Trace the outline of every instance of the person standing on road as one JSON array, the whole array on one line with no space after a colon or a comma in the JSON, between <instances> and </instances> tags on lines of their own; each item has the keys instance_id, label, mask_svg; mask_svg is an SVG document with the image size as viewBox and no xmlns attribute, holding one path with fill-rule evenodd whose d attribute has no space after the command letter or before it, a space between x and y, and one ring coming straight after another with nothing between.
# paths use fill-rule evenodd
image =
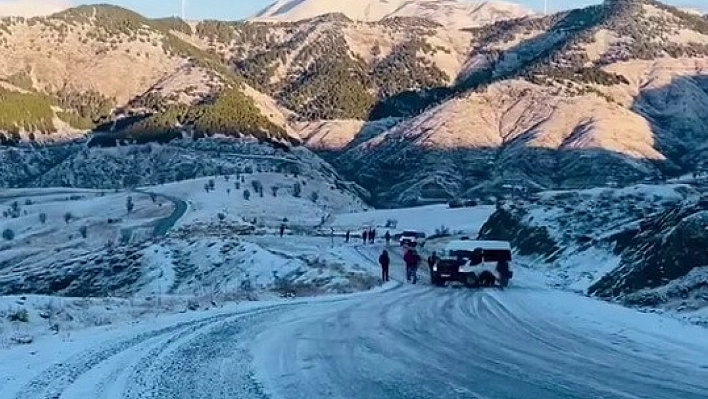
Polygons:
<instances>
[{"instance_id":1,"label":"person standing on road","mask_svg":"<svg viewBox=\"0 0 708 399\"><path fill-rule=\"evenodd\" d=\"M369 236L370 240L370 243L373 244L375 243L376 234L376 230L374 229L373 228L370 232Z\"/></svg>"},{"instance_id":2,"label":"person standing on road","mask_svg":"<svg viewBox=\"0 0 708 399\"><path fill-rule=\"evenodd\" d=\"M500 276L499 284L501 289L505 288L508 284L512 274L510 270L509 263L506 261L498 261L496 269Z\"/></svg>"},{"instance_id":3,"label":"person standing on road","mask_svg":"<svg viewBox=\"0 0 708 399\"><path fill-rule=\"evenodd\" d=\"M433 251L431 255L428 259L428 264L431 270L435 264L437 262L438 258L436 251Z\"/></svg>"},{"instance_id":4,"label":"person standing on road","mask_svg":"<svg viewBox=\"0 0 708 399\"><path fill-rule=\"evenodd\" d=\"M390 258L388 253L385 249L383 251L379 258L379 262L381 266L382 270L382 282L386 282L390 281L389 274Z\"/></svg>"},{"instance_id":5,"label":"person standing on road","mask_svg":"<svg viewBox=\"0 0 708 399\"><path fill-rule=\"evenodd\" d=\"M367 230L364 230L362 233L363 244L365 245L367 244L368 236Z\"/></svg>"},{"instance_id":6,"label":"person standing on road","mask_svg":"<svg viewBox=\"0 0 708 399\"><path fill-rule=\"evenodd\" d=\"M386 246L388 246L390 245L391 235L389 231L387 231L385 235Z\"/></svg>"},{"instance_id":7,"label":"person standing on road","mask_svg":"<svg viewBox=\"0 0 708 399\"><path fill-rule=\"evenodd\" d=\"M411 281L413 285L417 283L417 269L419 265L420 261L420 257L414 248L409 248L404 257L404 261L406 265L406 273L407 281Z\"/></svg>"},{"instance_id":8,"label":"person standing on road","mask_svg":"<svg viewBox=\"0 0 708 399\"><path fill-rule=\"evenodd\" d=\"M351 231L347 230L345 236L345 243L349 243L350 239L350 232Z\"/></svg>"},{"instance_id":9,"label":"person standing on road","mask_svg":"<svg viewBox=\"0 0 708 399\"><path fill-rule=\"evenodd\" d=\"M280 237L282 237L284 236L285 229L285 225L283 224L281 224L280 229L280 233L279 231Z\"/></svg>"}]
</instances>

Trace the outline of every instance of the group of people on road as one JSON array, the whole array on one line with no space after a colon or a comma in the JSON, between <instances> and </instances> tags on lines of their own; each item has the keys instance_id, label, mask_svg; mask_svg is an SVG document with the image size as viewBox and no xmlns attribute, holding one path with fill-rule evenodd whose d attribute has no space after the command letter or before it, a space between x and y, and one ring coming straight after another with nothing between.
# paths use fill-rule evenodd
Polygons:
<instances>
[{"instance_id":1,"label":"group of people on road","mask_svg":"<svg viewBox=\"0 0 708 399\"><path fill-rule=\"evenodd\" d=\"M369 244L374 244L377 236L377 233L375 229L367 229L362 232L361 237L364 245ZM391 234L387 231L384 237L387 246L390 245L391 238ZM351 231L346 231L345 236L345 243L349 243L351 238Z\"/></svg>"},{"instance_id":2,"label":"group of people on road","mask_svg":"<svg viewBox=\"0 0 708 399\"><path fill-rule=\"evenodd\" d=\"M406 280L413 284L417 284L418 280L417 272L421 262L422 262L422 257L415 248L407 248L403 257L406 269ZM391 259L388 250L384 249L379 257L379 261L382 271L382 280L386 282L390 281L390 267ZM431 269L434 264L438 260L436 252L433 252L427 261Z\"/></svg>"},{"instance_id":3,"label":"group of people on road","mask_svg":"<svg viewBox=\"0 0 708 399\"><path fill-rule=\"evenodd\" d=\"M375 243L376 234L376 230L374 229L363 230L362 235L363 243L366 244L368 243L373 244Z\"/></svg>"},{"instance_id":4,"label":"group of people on road","mask_svg":"<svg viewBox=\"0 0 708 399\"><path fill-rule=\"evenodd\" d=\"M415 248L407 248L403 257L406 268L406 279L413 284L417 284L418 278L417 271L422 261L422 257ZM391 260L388 251L384 249L379 257L379 261L382 271L382 280L386 282L390 281L390 276L389 272ZM431 270L439 258L434 250L427 260L428 265Z\"/></svg>"}]
</instances>

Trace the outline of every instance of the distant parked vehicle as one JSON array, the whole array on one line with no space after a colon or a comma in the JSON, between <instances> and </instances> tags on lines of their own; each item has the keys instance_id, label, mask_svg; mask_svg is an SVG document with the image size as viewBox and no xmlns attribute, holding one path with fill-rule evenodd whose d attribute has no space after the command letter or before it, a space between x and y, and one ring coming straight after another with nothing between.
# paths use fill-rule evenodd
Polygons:
<instances>
[{"instance_id":1,"label":"distant parked vehicle","mask_svg":"<svg viewBox=\"0 0 708 399\"><path fill-rule=\"evenodd\" d=\"M452 209L455 209L467 207L474 207L478 206L479 202L475 200L453 200L448 203L448 207Z\"/></svg>"},{"instance_id":2,"label":"distant parked vehicle","mask_svg":"<svg viewBox=\"0 0 708 399\"><path fill-rule=\"evenodd\" d=\"M443 286L449 281L458 281L469 287L482 287L493 286L498 283L501 287L506 287L513 276L511 268L512 253L510 243L503 241L456 240L448 243L440 257L431 267L430 273L431 277L431 283L437 286Z\"/></svg>"},{"instance_id":3,"label":"distant parked vehicle","mask_svg":"<svg viewBox=\"0 0 708 399\"><path fill-rule=\"evenodd\" d=\"M400 236L399 240L400 246L405 247L423 247L425 243L426 234L422 232L416 231L403 231Z\"/></svg>"}]
</instances>

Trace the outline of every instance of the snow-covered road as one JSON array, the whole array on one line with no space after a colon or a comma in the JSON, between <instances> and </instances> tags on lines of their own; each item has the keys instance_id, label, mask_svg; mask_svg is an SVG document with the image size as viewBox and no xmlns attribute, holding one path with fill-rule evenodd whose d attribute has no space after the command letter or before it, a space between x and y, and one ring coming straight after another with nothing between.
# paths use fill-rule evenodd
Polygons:
<instances>
[{"instance_id":1,"label":"snow-covered road","mask_svg":"<svg viewBox=\"0 0 708 399\"><path fill-rule=\"evenodd\" d=\"M672 330L673 323L589 300L528 289L500 291L475 291L408 286L371 297L327 306L318 305L292 310L258 336L254 348L257 375L273 398L545 398L706 398L708 394L708 349L705 330L689 327ZM555 301L567 302L556 308Z\"/></svg>"},{"instance_id":2,"label":"snow-covered road","mask_svg":"<svg viewBox=\"0 0 708 399\"><path fill-rule=\"evenodd\" d=\"M708 396L708 333L704 328L682 324L678 321L544 288L521 270L517 286L504 291L405 285L395 282L369 293L266 304L251 304L211 313L174 315L145 325L112 330L101 335L101 343L88 332L76 335L58 354L50 350L59 344L49 340L0 352L0 397L21 399L214 398L498 398L601 398L704 399ZM394 265L394 279L402 276L400 265ZM368 257L377 254L373 248L360 251Z\"/></svg>"}]
</instances>

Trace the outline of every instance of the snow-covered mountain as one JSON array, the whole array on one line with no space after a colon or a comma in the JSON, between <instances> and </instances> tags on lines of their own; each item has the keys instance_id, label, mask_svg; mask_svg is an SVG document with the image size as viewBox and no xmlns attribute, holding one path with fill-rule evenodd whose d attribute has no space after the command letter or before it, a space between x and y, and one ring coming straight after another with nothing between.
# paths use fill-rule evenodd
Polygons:
<instances>
[{"instance_id":1,"label":"snow-covered mountain","mask_svg":"<svg viewBox=\"0 0 708 399\"><path fill-rule=\"evenodd\" d=\"M396 17L415 17L428 19L450 28L464 28L484 25L506 19L518 18L533 14L531 11L517 4L499 1L428 0L368 0L346 1L316 0L278 0L254 16L251 21L275 21L284 22L303 20L326 14L340 13L353 20L371 22Z\"/></svg>"},{"instance_id":2,"label":"snow-covered mountain","mask_svg":"<svg viewBox=\"0 0 708 399\"><path fill-rule=\"evenodd\" d=\"M623 184L664 177L703 167L708 136L708 23L702 18L652 0L615 1L545 17L503 22L473 30L471 54L455 83L447 89L448 99L429 101L419 92L387 100L390 110L422 110L362 144L356 131L348 145L340 134L333 146L346 149L335 162L341 170L377 194L381 203L415 203L460 197L477 197L518 180L529 189L591 187L614 182ZM327 136L308 130L306 137L322 138L312 143L319 148L326 147Z\"/></svg>"}]
</instances>

